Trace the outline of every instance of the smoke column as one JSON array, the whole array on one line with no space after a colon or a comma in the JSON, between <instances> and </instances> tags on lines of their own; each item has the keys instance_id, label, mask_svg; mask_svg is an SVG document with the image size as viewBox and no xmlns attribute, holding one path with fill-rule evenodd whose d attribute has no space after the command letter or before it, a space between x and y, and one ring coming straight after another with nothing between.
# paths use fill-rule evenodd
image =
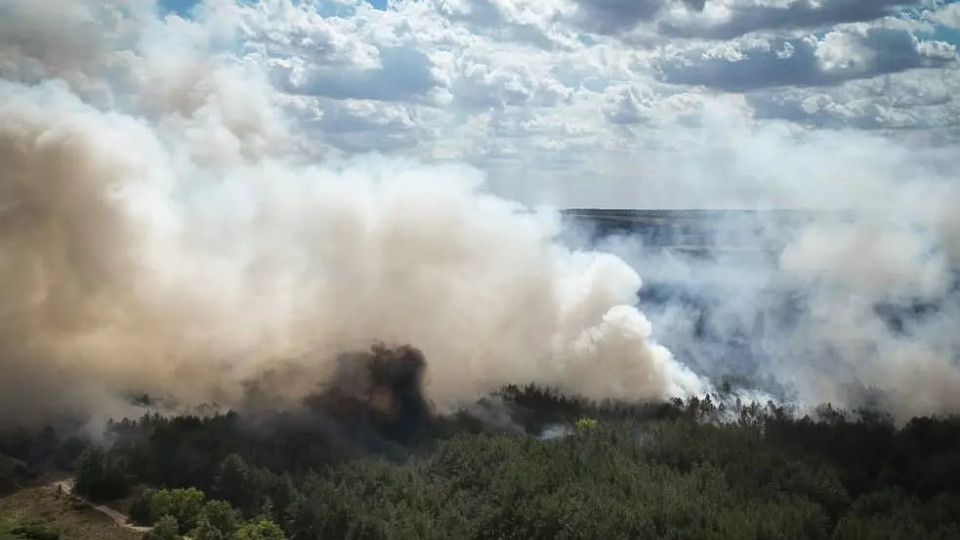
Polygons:
<instances>
[{"instance_id":1,"label":"smoke column","mask_svg":"<svg viewBox=\"0 0 960 540\"><path fill-rule=\"evenodd\" d=\"M429 398L441 407L458 405L509 382L536 382L595 397L658 399L700 392L704 383L651 340L651 324L633 305L641 278L617 256L570 251L555 241L561 226L553 212L530 210L484 192L481 174L465 166L423 164L372 157L305 156L302 142L284 119L285 97L275 92L255 66L216 52L228 38L235 16L232 6L210 1L197 21L154 18L152 1L133 0L109 2L1 0L0 9L0 341L0 423L44 421L61 414L104 416L125 414L124 392L148 392L188 402L237 403L247 383L269 372L277 401L299 399L333 375L337 354L378 342L416 345L427 358L425 387Z\"/></svg>"},{"instance_id":2,"label":"smoke column","mask_svg":"<svg viewBox=\"0 0 960 540\"><path fill-rule=\"evenodd\" d=\"M750 217L734 212L715 212L700 230L714 250L707 256L661 247L632 235L615 235L599 245L627 260L645 276L645 291L662 290L667 299L644 305L654 327L666 329L663 342L680 360L706 376L742 375L808 410L826 401L843 408L879 407L902 422L916 415L960 413L960 277L960 225L955 207L960 195L955 165L957 146L913 145L854 130L795 133L778 126L761 128L733 120L704 131L708 146L689 149L693 171L676 183L694 193L720 184L733 193L763 193L763 199L727 202L736 209L761 209ZM790 216L762 209L801 209Z\"/></svg>"}]
</instances>

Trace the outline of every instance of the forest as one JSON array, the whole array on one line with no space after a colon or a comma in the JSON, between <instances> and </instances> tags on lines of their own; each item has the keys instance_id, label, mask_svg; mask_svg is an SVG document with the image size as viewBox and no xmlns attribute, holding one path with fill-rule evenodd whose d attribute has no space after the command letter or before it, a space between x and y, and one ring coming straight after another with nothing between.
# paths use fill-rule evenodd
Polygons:
<instances>
[{"instance_id":1,"label":"forest","mask_svg":"<svg viewBox=\"0 0 960 540\"><path fill-rule=\"evenodd\" d=\"M390 395L387 407L373 405L374 401L327 393L294 410L266 415L242 411L169 416L155 413L108 423L103 438L59 437L55 431L6 430L0 438L0 451L38 469L48 463L73 472L76 491L95 501L133 499L128 513L136 523L155 526L147 538L171 539L186 535L194 540L355 539L550 539L554 538L773 539L960 539L960 417L922 417L897 426L888 415L872 410L844 411L825 405L806 415L773 403L741 403L727 387L716 396L651 404L595 402L535 386L510 386L453 415L435 415L415 389L417 362L402 352L371 370L390 373L377 384Z\"/></svg>"}]
</instances>

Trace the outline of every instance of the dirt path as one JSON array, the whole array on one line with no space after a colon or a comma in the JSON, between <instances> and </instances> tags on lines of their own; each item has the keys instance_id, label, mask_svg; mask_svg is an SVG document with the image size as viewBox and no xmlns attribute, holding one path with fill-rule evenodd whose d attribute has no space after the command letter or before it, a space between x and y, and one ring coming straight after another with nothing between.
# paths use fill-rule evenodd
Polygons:
<instances>
[{"instance_id":1,"label":"dirt path","mask_svg":"<svg viewBox=\"0 0 960 540\"><path fill-rule=\"evenodd\" d=\"M60 489L64 494L72 495L94 509L106 515L119 525L125 528L139 532L146 532L152 529L152 527L137 526L129 523L129 517L118 511L103 505L98 505L79 495L73 493L73 478L55 482L51 486Z\"/></svg>"}]
</instances>

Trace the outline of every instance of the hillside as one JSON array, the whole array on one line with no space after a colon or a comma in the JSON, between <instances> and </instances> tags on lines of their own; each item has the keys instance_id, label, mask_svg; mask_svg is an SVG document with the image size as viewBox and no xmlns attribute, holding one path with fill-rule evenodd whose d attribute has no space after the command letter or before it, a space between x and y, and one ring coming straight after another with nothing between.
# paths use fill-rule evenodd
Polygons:
<instances>
[{"instance_id":1,"label":"hillside","mask_svg":"<svg viewBox=\"0 0 960 540\"><path fill-rule=\"evenodd\" d=\"M590 236L595 239L617 234L629 234L635 239L640 239L647 247L692 252L714 252L775 250L780 247L788 234L814 219L849 219L849 213L799 210L676 210L594 209L566 209L561 213L565 220L590 232Z\"/></svg>"},{"instance_id":2,"label":"hillside","mask_svg":"<svg viewBox=\"0 0 960 540\"><path fill-rule=\"evenodd\" d=\"M113 520L83 503L77 503L67 496L59 496L54 486L47 485L38 487L29 487L0 497L0 540L136 540L143 535L117 525Z\"/></svg>"}]
</instances>

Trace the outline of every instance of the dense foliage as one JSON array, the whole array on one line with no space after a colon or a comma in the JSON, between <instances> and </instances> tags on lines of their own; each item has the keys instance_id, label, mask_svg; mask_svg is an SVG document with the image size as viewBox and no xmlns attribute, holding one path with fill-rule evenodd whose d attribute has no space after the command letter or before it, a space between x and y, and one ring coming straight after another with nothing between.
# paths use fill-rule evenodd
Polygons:
<instances>
[{"instance_id":1,"label":"dense foliage","mask_svg":"<svg viewBox=\"0 0 960 540\"><path fill-rule=\"evenodd\" d=\"M130 491L129 481L123 470L114 461L110 455L97 446L90 446L78 458L76 468L76 477L74 481L74 488L76 492L85 496L94 501L101 501L125 497Z\"/></svg>"},{"instance_id":2,"label":"dense foliage","mask_svg":"<svg viewBox=\"0 0 960 540\"><path fill-rule=\"evenodd\" d=\"M148 489L139 496L131 508L131 517L137 524L153 526L146 540L174 540L188 534L192 540L283 540L285 536L281 528L267 517L261 515L246 521L242 520L238 511L225 501L213 500L205 500L205 493L195 488L165 489L156 490Z\"/></svg>"},{"instance_id":3,"label":"dense foliage","mask_svg":"<svg viewBox=\"0 0 960 540\"><path fill-rule=\"evenodd\" d=\"M776 406L718 405L708 399L651 406L587 402L532 388L507 388L491 406L504 410L519 429L491 431L490 422L475 413L435 420L417 443L359 448L347 445L318 424L289 421L251 424L235 413L202 418L146 416L109 425L110 450L99 458L122 471L129 482L144 482L164 489L147 493L132 511L139 520L193 532L196 538L498 538L843 539L960 538L960 418L917 418L899 427L880 414L849 414L826 407L813 416L797 417Z\"/></svg>"}]
</instances>

